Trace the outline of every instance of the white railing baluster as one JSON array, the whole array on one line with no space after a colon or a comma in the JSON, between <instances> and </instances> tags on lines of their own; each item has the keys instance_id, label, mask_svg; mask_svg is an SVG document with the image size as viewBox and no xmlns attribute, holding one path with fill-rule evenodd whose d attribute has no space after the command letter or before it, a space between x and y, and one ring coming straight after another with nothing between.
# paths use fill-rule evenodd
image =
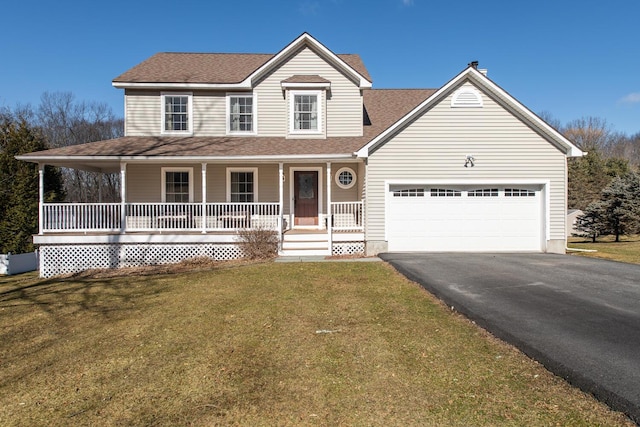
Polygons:
<instances>
[{"instance_id":1,"label":"white railing baluster","mask_svg":"<svg viewBox=\"0 0 640 427\"><path fill-rule=\"evenodd\" d=\"M363 202L359 201L355 202L331 202L331 223L332 230L343 231L364 231L363 216Z\"/></svg>"},{"instance_id":2,"label":"white railing baluster","mask_svg":"<svg viewBox=\"0 0 640 427\"><path fill-rule=\"evenodd\" d=\"M177 231L236 231L240 229L253 228L278 229L279 203L208 203L204 206L200 203L126 203L125 207L126 231L162 231L166 230ZM120 230L121 203L44 203L42 211L43 232L100 232ZM206 217L206 224L202 223Z\"/></svg>"}]
</instances>

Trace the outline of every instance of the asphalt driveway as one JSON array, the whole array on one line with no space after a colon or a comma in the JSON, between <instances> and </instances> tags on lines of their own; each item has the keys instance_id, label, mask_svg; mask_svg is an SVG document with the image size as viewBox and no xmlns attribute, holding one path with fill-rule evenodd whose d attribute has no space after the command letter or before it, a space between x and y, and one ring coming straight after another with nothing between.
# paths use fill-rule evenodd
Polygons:
<instances>
[{"instance_id":1,"label":"asphalt driveway","mask_svg":"<svg viewBox=\"0 0 640 427\"><path fill-rule=\"evenodd\" d=\"M388 253L379 256L402 273L498 337L516 346L555 373L616 409L626 413L640 425L640 266L575 256L542 254Z\"/></svg>"}]
</instances>

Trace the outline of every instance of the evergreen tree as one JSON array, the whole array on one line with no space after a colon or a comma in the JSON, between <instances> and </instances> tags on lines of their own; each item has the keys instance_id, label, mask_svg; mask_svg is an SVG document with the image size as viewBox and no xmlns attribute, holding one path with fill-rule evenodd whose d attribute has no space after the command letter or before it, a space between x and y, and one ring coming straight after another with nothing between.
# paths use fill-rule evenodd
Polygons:
<instances>
[{"instance_id":1,"label":"evergreen tree","mask_svg":"<svg viewBox=\"0 0 640 427\"><path fill-rule=\"evenodd\" d=\"M604 220L609 233L615 235L615 241L619 242L620 235L635 233L640 231L640 175L636 173L629 173L624 176L616 178L602 191L602 198L604 205Z\"/></svg>"},{"instance_id":2,"label":"evergreen tree","mask_svg":"<svg viewBox=\"0 0 640 427\"><path fill-rule=\"evenodd\" d=\"M38 221L39 181L37 165L17 160L15 156L26 153L48 149L41 135L29 125L25 119L17 119L5 114L0 119L0 253L21 253L33 251L32 235L38 233ZM64 199L61 174L56 168L45 167L45 201L52 202Z\"/></svg>"},{"instance_id":3,"label":"evergreen tree","mask_svg":"<svg viewBox=\"0 0 640 427\"><path fill-rule=\"evenodd\" d=\"M605 158L598 149L594 149L585 156L580 158L572 158L568 160L568 207L578 209L584 210L592 203L600 199L602 190L616 177L624 175L629 172L629 166L627 160L619 158Z\"/></svg>"},{"instance_id":4,"label":"evergreen tree","mask_svg":"<svg viewBox=\"0 0 640 427\"><path fill-rule=\"evenodd\" d=\"M598 236L605 233L606 229L604 218L604 203L601 201L597 201L588 205L583 214L577 217L576 228L579 231L578 236L591 238L594 243L595 243Z\"/></svg>"}]
</instances>

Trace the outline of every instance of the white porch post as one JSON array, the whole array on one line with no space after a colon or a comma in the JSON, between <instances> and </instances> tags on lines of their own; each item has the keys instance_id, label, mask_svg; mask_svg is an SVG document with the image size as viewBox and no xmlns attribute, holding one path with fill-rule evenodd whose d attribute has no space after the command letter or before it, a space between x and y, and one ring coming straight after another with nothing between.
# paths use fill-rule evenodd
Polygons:
<instances>
[{"instance_id":1,"label":"white porch post","mask_svg":"<svg viewBox=\"0 0 640 427\"><path fill-rule=\"evenodd\" d=\"M38 165L39 183L39 195L38 216L38 220L39 234L42 235L43 233L43 229L44 197L44 165L39 163Z\"/></svg>"},{"instance_id":2,"label":"white porch post","mask_svg":"<svg viewBox=\"0 0 640 427\"><path fill-rule=\"evenodd\" d=\"M281 161L279 164L279 175L278 173L279 179L279 219L278 224L279 238L280 242L282 241L283 223L283 209L284 187L284 180L285 178L283 168L283 164Z\"/></svg>"},{"instance_id":3,"label":"white porch post","mask_svg":"<svg viewBox=\"0 0 640 427\"><path fill-rule=\"evenodd\" d=\"M330 254L332 254L332 206L331 201L332 201L331 197L332 193L331 190L332 186L331 175L332 177L331 168L331 162L327 162L327 220L328 238L328 242Z\"/></svg>"},{"instance_id":4,"label":"white porch post","mask_svg":"<svg viewBox=\"0 0 640 427\"><path fill-rule=\"evenodd\" d=\"M120 168L121 192L121 231L123 234L126 230L126 199L125 201L126 195L126 163L121 161Z\"/></svg>"},{"instance_id":5,"label":"white porch post","mask_svg":"<svg viewBox=\"0 0 640 427\"><path fill-rule=\"evenodd\" d=\"M202 216L201 214L202 220L202 233L206 235L207 221L207 215L206 210L207 196L206 198L207 191L206 187L207 177L207 163L202 162L201 166L202 182Z\"/></svg>"}]
</instances>

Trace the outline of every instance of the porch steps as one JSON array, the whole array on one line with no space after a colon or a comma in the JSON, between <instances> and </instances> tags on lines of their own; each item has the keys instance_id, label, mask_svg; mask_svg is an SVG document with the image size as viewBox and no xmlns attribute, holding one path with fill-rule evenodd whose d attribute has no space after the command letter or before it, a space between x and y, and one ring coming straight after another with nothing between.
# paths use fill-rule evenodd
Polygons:
<instances>
[{"instance_id":1,"label":"porch steps","mask_svg":"<svg viewBox=\"0 0 640 427\"><path fill-rule=\"evenodd\" d=\"M280 256L326 256L331 255L331 251L329 247L329 239L326 231L318 230L312 230L306 231L296 230L293 232L286 232L283 237L282 248L280 252Z\"/></svg>"}]
</instances>

